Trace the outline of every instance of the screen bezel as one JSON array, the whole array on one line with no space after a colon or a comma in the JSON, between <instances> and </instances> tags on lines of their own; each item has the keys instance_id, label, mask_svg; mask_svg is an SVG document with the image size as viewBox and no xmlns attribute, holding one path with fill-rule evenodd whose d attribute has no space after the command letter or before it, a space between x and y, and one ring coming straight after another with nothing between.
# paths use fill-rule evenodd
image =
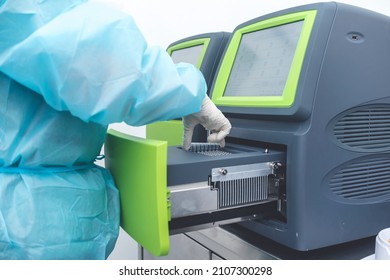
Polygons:
<instances>
[{"instance_id":1,"label":"screen bezel","mask_svg":"<svg viewBox=\"0 0 390 280\"><path fill-rule=\"evenodd\" d=\"M279 16L250 24L236 30L233 35L220 66L218 74L216 78L212 94L212 100L218 106L241 107L270 108L290 108L294 103L295 97L302 66L317 12L316 10L308 10ZM270 28L292 23L298 21L303 21L303 25L291 66L282 95L280 96L224 96L225 91L238 49L240 45L241 39L244 34Z\"/></svg>"},{"instance_id":2,"label":"screen bezel","mask_svg":"<svg viewBox=\"0 0 390 280\"><path fill-rule=\"evenodd\" d=\"M168 54L171 56L174 51L177 51L189 48L198 46L203 45L202 51L201 52L199 56L197 64L195 65L199 70L201 66L207 50L207 48L209 44L211 39L209 38L201 38L197 39L191 40L184 42L172 46L167 49Z\"/></svg>"}]
</instances>

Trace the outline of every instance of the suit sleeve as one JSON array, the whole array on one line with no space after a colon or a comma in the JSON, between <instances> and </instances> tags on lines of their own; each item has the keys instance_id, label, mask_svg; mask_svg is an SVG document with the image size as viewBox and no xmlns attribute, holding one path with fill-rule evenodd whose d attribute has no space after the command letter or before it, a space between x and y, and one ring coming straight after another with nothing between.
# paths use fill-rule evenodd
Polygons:
<instances>
[{"instance_id":1,"label":"suit sleeve","mask_svg":"<svg viewBox=\"0 0 390 280\"><path fill-rule=\"evenodd\" d=\"M173 119L199 111L207 90L205 81L200 71L193 66L185 63L175 65L169 55L162 48L149 47L131 16L98 3L89 2L73 4L66 9L43 7L35 1L26 1L30 4L24 6L30 10L13 12L7 9L7 3L13 1L5 1L0 12L0 25L4 32L0 32L0 41L9 43L0 45L0 71L27 87L42 95L47 103L56 110L69 112L73 115L87 122L91 121L104 125L123 121L130 125L142 125L157 121ZM22 20L28 13L35 15L36 19L42 18L40 22L34 21L35 28L31 27L31 20ZM14 39L16 28L23 33L18 41ZM45 18L43 16L51 13L53 17ZM76 1L64 1L60 2L78 2Z\"/></svg>"}]
</instances>

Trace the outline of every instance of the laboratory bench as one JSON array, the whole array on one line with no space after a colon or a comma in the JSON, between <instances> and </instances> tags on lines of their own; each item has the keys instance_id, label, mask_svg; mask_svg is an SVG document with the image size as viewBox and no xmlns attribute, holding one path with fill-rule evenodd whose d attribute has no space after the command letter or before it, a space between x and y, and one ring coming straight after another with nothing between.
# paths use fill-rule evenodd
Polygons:
<instances>
[{"instance_id":1,"label":"laboratory bench","mask_svg":"<svg viewBox=\"0 0 390 280\"><path fill-rule=\"evenodd\" d=\"M298 251L287 247L269 239L258 235L253 235L253 233L237 224L233 224L174 235L170 236L171 248L170 252L167 256L161 257L155 257L139 246L139 259L149 260L154 259L179 260L278 260L360 260L375 253L375 236L310 251Z\"/></svg>"}]
</instances>

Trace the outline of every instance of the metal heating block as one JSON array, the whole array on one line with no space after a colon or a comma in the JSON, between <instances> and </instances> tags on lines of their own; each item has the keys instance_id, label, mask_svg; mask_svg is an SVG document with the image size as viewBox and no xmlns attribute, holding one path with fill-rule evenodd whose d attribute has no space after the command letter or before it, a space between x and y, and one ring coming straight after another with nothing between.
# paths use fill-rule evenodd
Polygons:
<instances>
[{"instance_id":1,"label":"metal heating block","mask_svg":"<svg viewBox=\"0 0 390 280\"><path fill-rule=\"evenodd\" d=\"M256 163L228 166L218 166L209 169L208 174L204 174L204 181L172 186L169 187L170 192L171 212L172 218L182 217L224 210L277 200L279 197L279 181L277 177L278 170L282 167L280 162L271 161L269 162ZM227 150L221 149L218 144L200 143L193 143L190 152L199 154L210 157L225 157L233 154Z\"/></svg>"}]
</instances>

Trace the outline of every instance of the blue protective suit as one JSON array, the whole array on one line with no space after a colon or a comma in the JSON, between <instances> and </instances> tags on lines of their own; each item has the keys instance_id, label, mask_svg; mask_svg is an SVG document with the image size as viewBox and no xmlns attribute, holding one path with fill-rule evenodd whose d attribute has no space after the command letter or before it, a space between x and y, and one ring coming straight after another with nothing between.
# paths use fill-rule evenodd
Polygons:
<instances>
[{"instance_id":1,"label":"blue protective suit","mask_svg":"<svg viewBox=\"0 0 390 280\"><path fill-rule=\"evenodd\" d=\"M106 170L93 164L106 137L107 124L124 121L131 125L143 125L151 122L171 119L190 114L199 110L206 91L206 85L199 71L189 64L174 65L163 49L147 47L144 39L130 16L97 3L80 0L0 0L0 259L105 259L113 249L119 230L119 205L118 192L110 175Z\"/></svg>"}]
</instances>

